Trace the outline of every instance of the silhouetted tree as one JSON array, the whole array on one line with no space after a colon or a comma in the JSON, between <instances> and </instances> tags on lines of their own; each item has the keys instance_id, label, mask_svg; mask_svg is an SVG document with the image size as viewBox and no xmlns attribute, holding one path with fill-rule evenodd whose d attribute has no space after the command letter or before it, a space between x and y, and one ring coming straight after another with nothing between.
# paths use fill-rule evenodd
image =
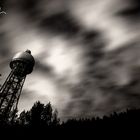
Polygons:
<instances>
[{"instance_id":1,"label":"silhouetted tree","mask_svg":"<svg viewBox=\"0 0 140 140\"><path fill-rule=\"evenodd\" d=\"M94 130L107 129L118 128L116 127L123 128L129 128L140 125L140 109L130 109L124 112L118 113L114 112L109 116L103 116L103 118L96 117L88 118L80 118L68 119L67 121L60 124L60 120L58 117L58 112L52 108L52 106L50 102L49 103L45 105L42 103L38 101L39 102L35 102L31 109L29 111L25 111L21 112L19 116L17 114L17 110L16 110L10 114L8 119L0 120L0 128L14 127L23 128L23 127L26 128L93 128Z\"/></svg>"},{"instance_id":2,"label":"silhouetted tree","mask_svg":"<svg viewBox=\"0 0 140 140\"><path fill-rule=\"evenodd\" d=\"M19 117L18 120L19 124L23 126L23 125L27 126L40 127L56 126L58 125L60 120L58 118L58 114L56 110L54 112L51 105L50 103L49 103L45 105L39 102L39 101L37 102L36 102L30 110L26 112L26 111L21 112Z\"/></svg>"},{"instance_id":3,"label":"silhouetted tree","mask_svg":"<svg viewBox=\"0 0 140 140\"><path fill-rule=\"evenodd\" d=\"M52 118L52 125L54 126L58 126L60 123L60 119L58 117L58 112L55 108Z\"/></svg>"},{"instance_id":4,"label":"silhouetted tree","mask_svg":"<svg viewBox=\"0 0 140 140\"><path fill-rule=\"evenodd\" d=\"M44 105L38 101L38 102L35 103L31 109L29 113L29 115L30 113L29 124L33 126L37 126L41 125L42 113L44 109Z\"/></svg>"},{"instance_id":5,"label":"silhouetted tree","mask_svg":"<svg viewBox=\"0 0 140 140\"><path fill-rule=\"evenodd\" d=\"M52 113L53 110L51 106L50 102L46 105L45 105L41 114L41 121L42 125L48 126L51 125L52 119L53 114Z\"/></svg>"},{"instance_id":6,"label":"silhouetted tree","mask_svg":"<svg viewBox=\"0 0 140 140\"><path fill-rule=\"evenodd\" d=\"M28 118L29 114L27 110L27 113L25 110L21 112L19 117L18 120L17 120L19 124L23 126L26 125L27 125L28 121L29 116Z\"/></svg>"}]
</instances>

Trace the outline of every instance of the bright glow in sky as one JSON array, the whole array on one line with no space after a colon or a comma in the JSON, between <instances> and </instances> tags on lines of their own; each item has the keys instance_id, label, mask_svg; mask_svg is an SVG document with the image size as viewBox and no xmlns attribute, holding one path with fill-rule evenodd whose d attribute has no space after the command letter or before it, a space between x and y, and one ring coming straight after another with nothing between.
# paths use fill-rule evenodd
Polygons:
<instances>
[{"instance_id":1,"label":"bright glow in sky","mask_svg":"<svg viewBox=\"0 0 140 140\"><path fill-rule=\"evenodd\" d=\"M14 6L9 8L8 13L0 26L0 32L4 32L7 40L2 44L1 51L6 51L8 56L4 56L1 52L1 58L0 63L2 66L1 71L5 75L1 78L3 82L8 73L7 67L11 57L19 51L25 51L26 49L30 49L37 63L33 72L26 80L24 87L24 92L20 101L19 106L20 109L29 109L35 101L40 100L45 103L46 102L51 101L54 106L64 113L62 115L70 115L62 111L71 109L71 114L85 110L89 108L93 111L102 113L108 112L108 105L110 105L110 100L116 98L122 101L125 101L123 97L118 98L111 95L104 95L99 88L99 90L95 89L97 83L89 75L86 78L85 73L92 72L94 66L88 65L89 59L94 59L94 56L86 56L86 54L92 54L93 48L92 39L88 42L84 41L84 33L91 33L95 31L99 32L103 38L99 38L99 42L105 42L104 47L107 54L114 51L125 46L130 43L135 42L139 43L139 22L135 27L131 25L125 20L115 15L117 11L127 8L131 4L121 0L70 0L52 0L46 4L46 0L42 0L37 6L41 10L38 17L34 19L34 15L29 15L30 10L18 11ZM109 77L107 83L105 80L104 84L112 83L112 81L116 81L116 85L123 86L128 84L131 80L130 74L132 65L139 65L140 62L139 57L139 47L133 46L133 52L129 47L128 52L124 51L118 53L111 57L111 61L108 57L108 54L104 58L104 60L100 60L101 68L98 72L103 71L103 73ZM50 29L46 28L47 24L48 24L44 18L48 20L47 16L54 15L62 12L66 13L66 17L61 16L56 20L63 20L57 25L61 27L56 27L55 23L48 25ZM79 33L68 34L73 28L67 28L67 26L75 26L77 22L80 29ZM96 83L90 85L89 91L82 94L82 89L86 88L86 84L83 86L79 84L88 82L93 81ZM66 27L68 31L63 31L63 27L68 21L70 15L71 21L77 21L74 23L69 23ZM90 107L84 107L90 104L90 100L92 102ZM18 0L12 0L19 5ZM76 97L74 90L78 90ZM41 27L42 20L45 25ZM109 106L110 110L115 108ZM25 93L29 91L29 95ZM118 103L113 106L118 106ZM121 63L117 64L119 60ZM58 25L62 23L64 25ZM8 46L4 46L5 43ZM81 81L85 78L85 81ZM103 108L106 107L106 110Z\"/></svg>"}]
</instances>

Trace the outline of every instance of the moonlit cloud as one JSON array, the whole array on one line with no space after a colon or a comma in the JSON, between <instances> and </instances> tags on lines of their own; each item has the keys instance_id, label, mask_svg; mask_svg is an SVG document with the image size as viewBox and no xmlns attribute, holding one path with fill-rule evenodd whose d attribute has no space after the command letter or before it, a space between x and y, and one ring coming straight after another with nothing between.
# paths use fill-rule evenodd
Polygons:
<instances>
[{"instance_id":1,"label":"moonlit cloud","mask_svg":"<svg viewBox=\"0 0 140 140\"><path fill-rule=\"evenodd\" d=\"M118 0L117 1L107 0L104 1L100 0L96 1L90 0L86 0L88 1L80 0L82 1L77 1L73 3L72 8L73 6L72 14L77 17L80 21L85 27L86 28L90 30L95 29L95 28L104 32L105 36L109 43L106 48L107 50L111 50L115 48L117 48L123 44L130 42L135 39L138 34L137 33L132 31L130 27L122 20L118 18L118 20L114 15L115 12L126 8L131 6L130 3Z\"/></svg>"},{"instance_id":2,"label":"moonlit cloud","mask_svg":"<svg viewBox=\"0 0 140 140\"><path fill-rule=\"evenodd\" d=\"M138 72L140 67L139 48L140 43L139 38L140 33L139 30L140 21L138 17L138 8L136 2L132 2L131 0L104 0L106 1L98 0L53 0L49 1L45 0L40 1L24 0L17 1L19 0L7 1L3 4L4 10L8 13L5 15L0 15L0 41L1 45L0 50L0 61L2 77L1 78L1 83L3 83L10 70L8 65L13 55L19 51L24 51L29 48L36 60L36 64L33 73L28 76L27 77L19 103L19 110L28 109L32 106L35 101L39 100L45 103L50 101L58 110L59 114L62 118L66 118L74 116L98 115L100 116L108 114L114 111L121 111L133 107L139 107L139 101L140 97L139 90L139 74Z\"/></svg>"}]
</instances>

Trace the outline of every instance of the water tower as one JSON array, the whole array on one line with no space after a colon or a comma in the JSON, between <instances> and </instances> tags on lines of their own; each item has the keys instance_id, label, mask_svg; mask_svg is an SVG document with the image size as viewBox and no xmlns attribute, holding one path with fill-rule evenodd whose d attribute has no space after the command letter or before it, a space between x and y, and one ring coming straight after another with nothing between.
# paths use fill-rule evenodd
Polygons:
<instances>
[{"instance_id":1,"label":"water tower","mask_svg":"<svg viewBox=\"0 0 140 140\"><path fill-rule=\"evenodd\" d=\"M22 88L25 81L26 75L31 73L33 69L35 62L35 61L32 55L30 50L26 50L25 52L20 52L15 55L11 61L10 64L11 71L9 75L2 86L0 90L0 114L1 118L8 119L10 117L14 117L15 113L15 112L17 109L18 102L20 97Z\"/></svg>"}]
</instances>

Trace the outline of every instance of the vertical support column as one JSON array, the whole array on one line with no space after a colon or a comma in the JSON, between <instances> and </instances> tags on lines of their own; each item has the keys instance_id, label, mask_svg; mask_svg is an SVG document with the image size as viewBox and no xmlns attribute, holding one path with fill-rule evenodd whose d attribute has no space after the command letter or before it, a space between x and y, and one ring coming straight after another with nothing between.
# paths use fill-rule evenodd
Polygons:
<instances>
[{"instance_id":1,"label":"vertical support column","mask_svg":"<svg viewBox=\"0 0 140 140\"><path fill-rule=\"evenodd\" d=\"M23 70L19 69L20 67L17 66L15 69L13 69L7 78L0 90L0 116L5 120L9 118L10 117L12 117L13 118L15 113L13 114L11 114L12 111L12 113L16 111L17 109L18 102L20 97L22 88L25 81L26 75L22 74L22 70L24 73L24 69L22 66ZM17 74L17 71L21 72L20 73L20 75ZM22 64L18 65L21 66L21 65Z\"/></svg>"}]
</instances>

